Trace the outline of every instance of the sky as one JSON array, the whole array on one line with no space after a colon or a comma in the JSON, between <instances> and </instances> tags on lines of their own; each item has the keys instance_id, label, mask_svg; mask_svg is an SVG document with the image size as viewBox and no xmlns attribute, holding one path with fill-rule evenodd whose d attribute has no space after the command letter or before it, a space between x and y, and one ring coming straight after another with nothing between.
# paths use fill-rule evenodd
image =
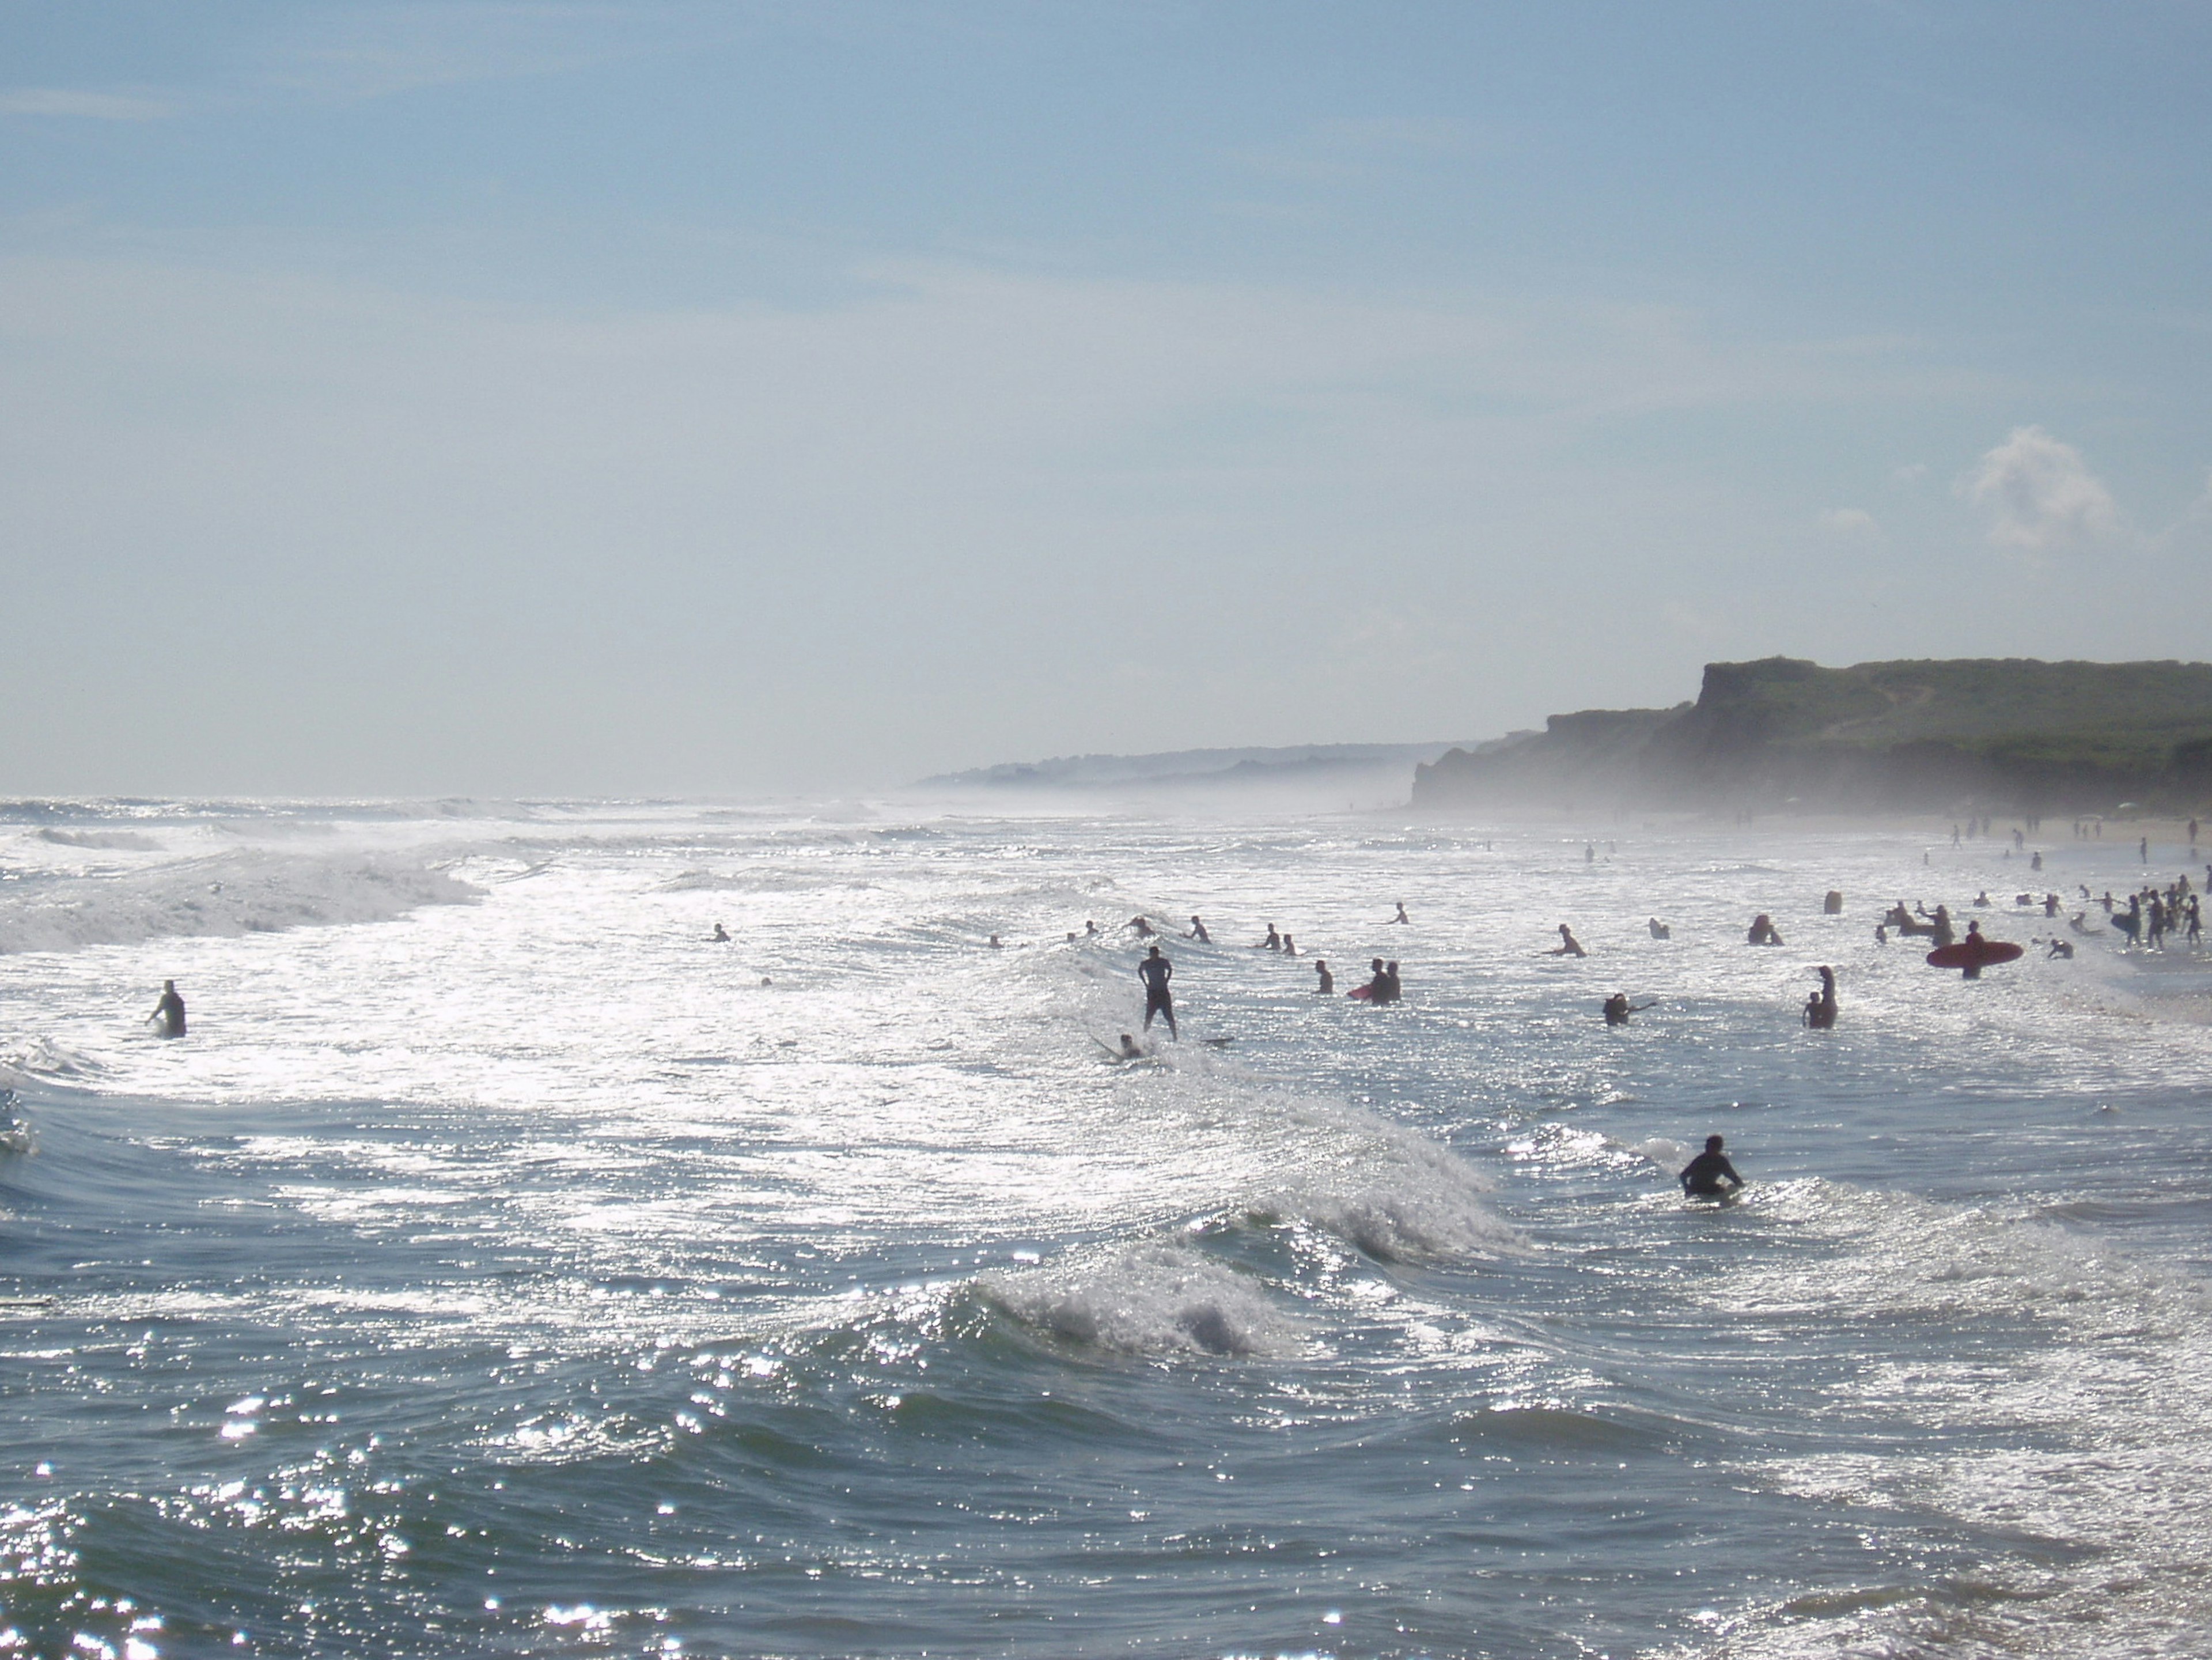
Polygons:
<instances>
[{"instance_id":1,"label":"sky","mask_svg":"<svg viewBox=\"0 0 2212 1660\"><path fill-rule=\"evenodd\" d=\"M2212 9L2202 3L1306 3L1306 0L337 4L0 3L0 593L10 718L0 724L0 794L723 795L872 790L952 768L1079 752L1486 738L1573 708L1668 704L1695 695L1702 663L1784 654L1833 664L1911 656L2206 657L2212 626Z\"/></svg>"}]
</instances>

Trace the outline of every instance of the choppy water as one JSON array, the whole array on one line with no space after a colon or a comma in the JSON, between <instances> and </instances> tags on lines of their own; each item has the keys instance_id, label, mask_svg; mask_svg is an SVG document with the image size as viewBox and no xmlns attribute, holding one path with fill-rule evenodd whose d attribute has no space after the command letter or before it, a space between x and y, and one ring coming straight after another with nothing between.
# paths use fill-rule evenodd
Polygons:
<instances>
[{"instance_id":1,"label":"choppy water","mask_svg":"<svg viewBox=\"0 0 2212 1660\"><path fill-rule=\"evenodd\" d=\"M1581 826L1449 830L1346 819L1250 824L888 817L849 823L671 806L431 812L147 804L14 808L0 845L0 1042L33 1150L0 1153L0 1654L1603 1655L2194 1655L2212 1618L2212 1154L2203 964L2087 946L1966 982L1870 934L1892 898L2010 900L2026 866L1894 834L1603 827L1590 864ZM1185 1042L1125 1066L1103 1049L1139 1013L1130 935L1068 946L1066 929L1203 913L1219 943L1171 945ZM1385 1011L1314 995L1310 967L1249 946L1273 921L1354 984L1371 953L1401 959L1407 1000ZM1667 1173L1716 1129L1755 1185L1733 1209L1686 1207ZM2140 876L2132 842L2056 842L2041 885L2124 889ZM1843 1026L1808 1035L1796 1015L1817 962L1841 970ZM143 1023L164 976L191 1002L191 1036L163 1043ZM1613 988L1662 1002L1620 1031L1596 1016ZM1540 956L1563 919L1593 952L1578 964ZM1785 950L1741 945L1753 911L1775 915ZM2004 903L1993 933L2045 933Z\"/></svg>"}]
</instances>

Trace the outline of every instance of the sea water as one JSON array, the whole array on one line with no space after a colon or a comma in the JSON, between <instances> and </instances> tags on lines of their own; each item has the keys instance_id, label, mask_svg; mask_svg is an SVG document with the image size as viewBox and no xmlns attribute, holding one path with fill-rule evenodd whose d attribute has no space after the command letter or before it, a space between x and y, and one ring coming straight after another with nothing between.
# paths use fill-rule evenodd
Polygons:
<instances>
[{"instance_id":1,"label":"sea water","mask_svg":"<svg viewBox=\"0 0 2212 1660\"><path fill-rule=\"evenodd\" d=\"M0 1169L0 1655L1756 1656L2201 1654L2212 1618L2212 1150L2203 960L2120 952L2112 933L1964 981L1873 926L1895 899L1945 901L2022 942L2057 928L2014 893L2118 890L2185 868L2186 848L2047 841L2046 869L1917 830L1612 822L1440 827L1370 817L1257 821L593 804L497 807L19 804L0 828L0 1047L21 1118ZM1199 913L1214 943L1169 939L1182 1040L1142 1031L1134 915L1171 924ZM1686 1204L1671 1172L1717 1132L1752 1185L1732 1207ZM1376 954L1401 962L1405 1001L1375 1009L1343 997ZM1817 964L1838 970L1841 1024L1812 1034L1798 1015ZM167 977L189 1001L191 1035L165 1043L144 1020ZM1615 989L1656 1006L1609 1030L1598 1006ZM1270 923L1296 937L1298 958L1253 948ZM1589 957L1546 956L1565 921ZM1765 910L1787 946L1743 943Z\"/></svg>"}]
</instances>

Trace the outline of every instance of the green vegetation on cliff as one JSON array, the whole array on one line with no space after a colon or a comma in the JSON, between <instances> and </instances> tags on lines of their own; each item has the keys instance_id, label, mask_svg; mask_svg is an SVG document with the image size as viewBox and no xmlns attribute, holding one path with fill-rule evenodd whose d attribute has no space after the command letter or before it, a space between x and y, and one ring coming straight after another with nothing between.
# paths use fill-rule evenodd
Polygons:
<instances>
[{"instance_id":1,"label":"green vegetation on cliff","mask_svg":"<svg viewBox=\"0 0 2212 1660\"><path fill-rule=\"evenodd\" d=\"M1899 660L1836 668L1779 657L1746 663L1707 665L1698 699L1666 710L1588 711L1552 717L1544 733L1477 754L1455 751L1416 772L1414 804L1437 808L1512 801L1892 808L1989 805L2062 812L2107 812L2124 800L2192 806L2212 794L2212 664L2166 661L2109 664L2014 660Z\"/></svg>"}]
</instances>

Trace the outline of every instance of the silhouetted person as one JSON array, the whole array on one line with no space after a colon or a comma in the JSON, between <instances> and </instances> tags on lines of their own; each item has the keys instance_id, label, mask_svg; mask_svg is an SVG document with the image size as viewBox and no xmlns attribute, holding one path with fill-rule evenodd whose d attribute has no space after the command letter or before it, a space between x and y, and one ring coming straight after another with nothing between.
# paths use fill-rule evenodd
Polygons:
<instances>
[{"instance_id":1,"label":"silhouetted person","mask_svg":"<svg viewBox=\"0 0 2212 1660\"><path fill-rule=\"evenodd\" d=\"M1832 968L1825 965L1816 970L1821 979L1820 988L1808 994L1804 1011L1804 1021L1808 1027L1815 1030L1831 1030L1835 1026L1838 1008L1834 973Z\"/></svg>"},{"instance_id":2,"label":"silhouetted person","mask_svg":"<svg viewBox=\"0 0 2212 1660\"><path fill-rule=\"evenodd\" d=\"M1386 964L1382 976L1382 990L1381 994L1383 1000L1392 1004L1402 1000L1402 989L1398 961L1393 960Z\"/></svg>"},{"instance_id":3,"label":"silhouetted person","mask_svg":"<svg viewBox=\"0 0 2212 1660\"><path fill-rule=\"evenodd\" d=\"M1297 954L1293 936L1285 931L1281 936L1281 950L1284 955L1292 958Z\"/></svg>"},{"instance_id":4,"label":"silhouetted person","mask_svg":"<svg viewBox=\"0 0 2212 1660\"><path fill-rule=\"evenodd\" d=\"M1670 926L1652 916L1648 922L1648 927L1651 938L1656 940L1671 939L1671 930Z\"/></svg>"},{"instance_id":5,"label":"silhouetted person","mask_svg":"<svg viewBox=\"0 0 2212 1660\"><path fill-rule=\"evenodd\" d=\"M1334 991L1334 979L1325 959L1316 959L1315 964L1317 977L1317 991L1321 995L1332 995Z\"/></svg>"},{"instance_id":6,"label":"silhouetted person","mask_svg":"<svg viewBox=\"0 0 2212 1660\"><path fill-rule=\"evenodd\" d=\"M1745 1183L1723 1152L1723 1138L1717 1134L1707 1137L1704 1152L1694 1158L1680 1173L1679 1179L1686 1195L1704 1197L1720 1197L1731 1189L1740 1189Z\"/></svg>"},{"instance_id":7,"label":"silhouetted person","mask_svg":"<svg viewBox=\"0 0 2212 1660\"><path fill-rule=\"evenodd\" d=\"M1140 1048L1133 1035L1125 1032L1120 1035L1120 1058L1125 1060L1146 1058L1144 1050Z\"/></svg>"},{"instance_id":8,"label":"silhouetted person","mask_svg":"<svg viewBox=\"0 0 2212 1660\"><path fill-rule=\"evenodd\" d=\"M1279 951L1281 947L1281 939L1275 926L1271 923L1267 927L1266 937L1255 948L1263 948L1272 951Z\"/></svg>"},{"instance_id":9,"label":"silhouetted person","mask_svg":"<svg viewBox=\"0 0 2212 1660\"><path fill-rule=\"evenodd\" d=\"M1781 946L1784 942L1774 927L1768 914L1761 913L1755 917L1747 932L1747 943L1753 946Z\"/></svg>"},{"instance_id":10,"label":"silhouetted person","mask_svg":"<svg viewBox=\"0 0 2212 1660\"><path fill-rule=\"evenodd\" d=\"M1607 1025L1626 1025L1632 1012L1642 1012L1655 1005L1649 1003L1632 1006L1626 992L1617 992L1603 1002L1602 1012Z\"/></svg>"},{"instance_id":11,"label":"silhouetted person","mask_svg":"<svg viewBox=\"0 0 2212 1660\"><path fill-rule=\"evenodd\" d=\"M160 1035L165 1038L180 1038L186 1035L186 1011L185 1002L177 990L173 980L165 981L164 989L150 1018L161 1025Z\"/></svg>"},{"instance_id":12,"label":"silhouetted person","mask_svg":"<svg viewBox=\"0 0 2212 1660\"><path fill-rule=\"evenodd\" d=\"M1557 927L1563 944L1546 954L1581 958L1588 954L1573 935L1569 926L1564 922Z\"/></svg>"},{"instance_id":13,"label":"silhouetted person","mask_svg":"<svg viewBox=\"0 0 2212 1660\"><path fill-rule=\"evenodd\" d=\"M727 943L731 940L723 924L718 921L714 924L714 930L709 942L719 943Z\"/></svg>"},{"instance_id":14,"label":"silhouetted person","mask_svg":"<svg viewBox=\"0 0 2212 1660\"><path fill-rule=\"evenodd\" d=\"M1198 915L1193 915L1190 918L1192 927L1188 937L1200 943L1211 943L1211 936Z\"/></svg>"},{"instance_id":15,"label":"silhouetted person","mask_svg":"<svg viewBox=\"0 0 2212 1660\"><path fill-rule=\"evenodd\" d=\"M1132 918L1125 926L1135 931L1139 939L1148 939L1153 936L1154 931L1146 917L1140 914Z\"/></svg>"},{"instance_id":16,"label":"silhouetted person","mask_svg":"<svg viewBox=\"0 0 2212 1660\"><path fill-rule=\"evenodd\" d=\"M1395 902L1395 915L1392 920L1393 925L1410 923L1410 918L1407 912L1402 901Z\"/></svg>"},{"instance_id":17,"label":"silhouetted person","mask_svg":"<svg viewBox=\"0 0 2212 1660\"><path fill-rule=\"evenodd\" d=\"M1146 989L1146 1004L1143 1027L1147 1031L1156 1014L1164 1018L1172 1037L1180 1039L1169 988L1174 969L1156 944L1136 971Z\"/></svg>"}]
</instances>

